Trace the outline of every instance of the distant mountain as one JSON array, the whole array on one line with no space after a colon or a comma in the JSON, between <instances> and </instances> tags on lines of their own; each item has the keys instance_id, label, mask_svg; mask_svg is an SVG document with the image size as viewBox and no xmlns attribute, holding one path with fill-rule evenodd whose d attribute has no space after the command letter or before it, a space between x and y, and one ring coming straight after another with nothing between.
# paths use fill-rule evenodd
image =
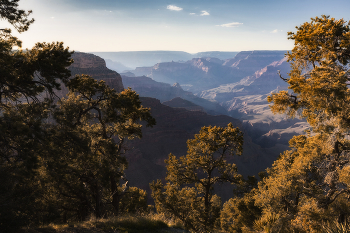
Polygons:
<instances>
[{"instance_id":1,"label":"distant mountain","mask_svg":"<svg viewBox=\"0 0 350 233\"><path fill-rule=\"evenodd\" d=\"M176 51L131 51L127 52L93 52L91 53L101 57L123 65L131 68L129 69L134 69L138 67L152 66L158 63L175 61L175 62L191 60L193 58L209 57L213 57L218 58L223 60L235 57L238 52L222 52L218 51L208 52L203 52L192 54L186 52ZM120 70L116 70L117 72L122 71Z\"/></svg>"},{"instance_id":2,"label":"distant mountain","mask_svg":"<svg viewBox=\"0 0 350 233\"><path fill-rule=\"evenodd\" d=\"M264 95L269 94L271 91L287 89L288 84L280 78L278 73L280 72L282 76L286 77L290 69L290 65L286 62L286 58L282 58L282 59L275 61L256 71L252 75L246 76L242 78L237 82L221 85L215 88L211 89L203 90L200 95L202 98L215 100L219 102L219 103L223 103L235 97L245 96L250 95L258 95L256 94ZM250 70L246 72L251 72L252 68L244 68Z\"/></svg>"},{"instance_id":3,"label":"distant mountain","mask_svg":"<svg viewBox=\"0 0 350 233\"><path fill-rule=\"evenodd\" d=\"M294 135L303 134L303 131L309 127L307 123L298 119L288 119L287 116L279 114L274 115L271 111L266 97L272 92L276 92L280 90L288 90L288 84L280 78L278 72L284 77L288 77L287 73L290 71L290 66L285 57L282 60L276 61L261 69L256 71L253 75L247 76L238 82L222 85L212 89L204 90L199 96L206 99L218 102L223 107L227 110L229 115L243 121L247 131L253 130L250 134L254 142L264 147L270 147L277 143L288 144L289 139ZM231 63L231 65L236 65L242 60L237 58L236 62Z\"/></svg>"},{"instance_id":4,"label":"distant mountain","mask_svg":"<svg viewBox=\"0 0 350 233\"><path fill-rule=\"evenodd\" d=\"M193 53L193 58L208 58L206 57L216 58L222 60L231 59L229 58L233 58L240 52L228 52L214 51L210 51L208 52L201 52L194 54Z\"/></svg>"},{"instance_id":5,"label":"distant mountain","mask_svg":"<svg viewBox=\"0 0 350 233\"><path fill-rule=\"evenodd\" d=\"M131 70L132 68L126 66L119 62L116 62L109 59L105 59L106 63L106 67L112 70L116 71L120 73L128 70Z\"/></svg>"},{"instance_id":6,"label":"distant mountain","mask_svg":"<svg viewBox=\"0 0 350 233\"><path fill-rule=\"evenodd\" d=\"M122 76L124 87L130 87L138 93L142 97L150 97L158 99L162 102L169 101L177 97L181 97L181 99L189 101L194 104L202 107L203 111L213 115L224 114L228 114L224 108L214 101L207 100L194 95L190 92L184 91L178 83L172 85L165 83L155 81L150 78L145 76L137 77L131 77L123 75ZM133 75L130 72L129 75Z\"/></svg>"},{"instance_id":7,"label":"distant mountain","mask_svg":"<svg viewBox=\"0 0 350 233\"><path fill-rule=\"evenodd\" d=\"M184 89L198 94L204 90L214 88L224 84L236 83L248 76L252 75L257 71L267 66L273 62L282 60L287 51L247 51L238 53L234 58L225 60L226 61L215 58L194 58L185 62L165 62L159 63L151 67L138 67L132 72L139 76L144 75L150 77L155 80L160 82L173 83L178 82Z\"/></svg>"},{"instance_id":8,"label":"distant mountain","mask_svg":"<svg viewBox=\"0 0 350 233\"><path fill-rule=\"evenodd\" d=\"M139 67L129 73L129 75L135 74L136 76L145 75L154 81L166 83L170 84L178 82L185 91L194 93L198 97L211 101L211 103L220 104L224 111L220 111L220 113L229 115L245 122L245 126L247 130L252 131L252 138L255 142L264 147L270 147L278 143L288 144L288 140L294 135L302 133L308 126L306 123L299 120L291 120L283 115L274 115L269 108L269 104L266 99L271 92L281 90L287 90L288 84L279 77L278 70L285 78L290 70L290 66L284 57L287 51L244 51L239 53L233 58L222 60L215 58L208 57L202 58L194 58L185 62L162 62L150 67ZM173 97L180 97L204 108L209 113L203 103L194 102L194 98L189 99L184 96L180 96L178 92L164 88L164 92L156 90L153 84L145 85L142 80L137 81L139 86L138 91L142 91L142 96L147 96L161 99L161 95L171 95Z\"/></svg>"}]
</instances>

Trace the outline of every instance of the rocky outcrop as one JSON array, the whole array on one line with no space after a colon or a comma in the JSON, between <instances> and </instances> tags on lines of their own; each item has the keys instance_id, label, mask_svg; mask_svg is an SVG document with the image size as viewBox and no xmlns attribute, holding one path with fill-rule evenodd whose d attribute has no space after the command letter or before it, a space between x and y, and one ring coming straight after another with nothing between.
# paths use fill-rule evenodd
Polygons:
<instances>
[{"instance_id":1,"label":"rocky outcrop","mask_svg":"<svg viewBox=\"0 0 350 233\"><path fill-rule=\"evenodd\" d=\"M113 88L120 93L124 88L122 82L121 76L115 71L111 70L106 67L106 63L103 59L98 56L92 54L86 53L76 52L71 56L74 62L69 68L73 77L78 74L86 74L98 80L105 80L106 84Z\"/></svg>"},{"instance_id":2,"label":"rocky outcrop","mask_svg":"<svg viewBox=\"0 0 350 233\"><path fill-rule=\"evenodd\" d=\"M74 62L70 67L71 71L74 72L76 68L78 72L81 69L101 69L106 68L106 64L105 60L95 55L86 53L78 52L76 52L72 54L72 58L74 61Z\"/></svg>"},{"instance_id":3,"label":"rocky outcrop","mask_svg":"<svg viewBox=\"0 0 350 233\"><path fill-rule=\"evenodd\" d=\"M90 76L98 80L104 80L108 86L114 89L118 92L120 92L124 89L121 76L115 71L108 69L104 60L96 55L86 53L76 52L72 54L72 58L74 61L72 65L68 68L71 72L71 77L74 77L76 75L85 74ZM61 90L55 92L59 98L64 97L68 93L68 89L62 83Z\"/></svg>"}]
</instances>

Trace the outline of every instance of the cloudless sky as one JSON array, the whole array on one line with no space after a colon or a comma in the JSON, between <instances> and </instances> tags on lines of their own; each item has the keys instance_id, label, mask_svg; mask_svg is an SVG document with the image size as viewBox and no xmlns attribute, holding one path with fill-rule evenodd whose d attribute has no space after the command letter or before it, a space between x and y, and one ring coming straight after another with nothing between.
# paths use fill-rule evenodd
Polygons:
<instances>
[{"instance_id":1,"label":"cloudless sky","mask_svg":"<svg viewBox=\"0 0 350 233\"><path fill-rule=\"evenodd\" d=\"M117 51L140 51L161 50L184 51L192 53L206 51L278 50L291 50L294 42L287 39L287 31L295 31L295 26L299 26L311 18L325 14L338 19L350 20L350 0L192 0L21 0L19 4L21 9L33 10L31 17L35 18L35 22L28 31L21 34L16 34L23 42L23 48L30 48L37 42L63 41L71 50L86 52ZM5 21L0 21L0 27L8 26Z\"/></svg>"}]
</instances>

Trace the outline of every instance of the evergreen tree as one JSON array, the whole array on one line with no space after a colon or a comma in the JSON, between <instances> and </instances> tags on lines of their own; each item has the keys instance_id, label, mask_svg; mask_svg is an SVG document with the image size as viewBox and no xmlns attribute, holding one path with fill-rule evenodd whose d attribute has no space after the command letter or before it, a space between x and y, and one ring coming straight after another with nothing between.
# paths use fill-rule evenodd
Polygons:
<instances>
[{"instance_id":1,"label":"evergreen tree","mask_svg":"<svg viewBox=\"0 0 350 233\"><path fill-rule=\"evenodd\" d=\"M37 177L37 169L41 152L46 143L45 119L49 116L46 110L51 107L54 89L59 89L60 83L68 80L70 73L67 68L71 63L71 52L60 43L37 43L32 49L23 51L21 47L21 41L11 35L11 29L3 28L0 32L0 231L9 232L13 229L32 223L37 223L43 218L40 200L42 193ZM18 8L18 0L0 0L0 18L7 21L20 33L25 32L34 21L28 18L31 12L26 12Z\"/></svg>"},{"instance_id":2,"label":"evergreen tree","mask_svg":"<svg viewBox=\"0 0 350 233\"><path fill-rule=\"evenodd\" d=\"M93 213L99 218L106 212L107 206L112 206L113 213L118 215L120 202L125 194L140 197L133 203L123 203L122 208L131 211L136 208L132 204L138 203L145 208L142 199L144 193L131 188L131 193L127 193L127 181L124 187L120 184L127 166L126 158L121 155L126 150L123 146L125 141L141 136L141 120L152 126L156 122L151 116L148 109L142 107L137 94L131 90L126 90L121 93L117 93L102 82L98 82L87 76L79 76L70 80L71 73L67 68L72 63L71 52L59 42L51 43L38 43L31 49L21 50L21 41L11 35L11 29L0 29L0 232L14 232L22 226L35 225L59 220L76 219L84 219ZM31 13L18 9L18 0L0 0L0 18L5 19L20 33L26 31L35 20L28 18ZM71 90L68 97L57 102L55 93L63 83Z\"/></svg>"},{"instance_id":3,"label":"evergreen tree","mask_svg":"<svg viewBox=\"0 0 350 233\"><path fill-rule=\"evenodd\" d=\"M229 164L226 160L228 156L239 155L242 153L243 135L241 131L230 123L227 127L203 127L194 139L187 140L188 154L177 159L174 155L170 154L168 160L166 160L168 172L166 178L167 182L164 186L160 180L151 184L152 194L156 204L157 211L162 212L182 222L190 230L196 232L212 232L215 226L218 222L221 206L221 198L214 194L214 184L228 182L235 184L240 184L242 176L237 173L237 169L235 164Z\"/></svg>"},{"instance_id":4,"label":"evergreen tree","mask_svg":"<svg viewBox=\"0 0 350 233\"><path fill-rule=\"evenodd\" d=\"M292 68L288 78L283 78L289 85L290 91L281 91L268 97L269 102L273 103L271 108L274 113L285 113L292 117L298 116L306 119L312 128L307 135L294 136L290 141L291 150L284 152L271 168L267 170L268 176L259 185L259 189L255 196L256 203L263 208L263 216L257 223L257 228L262 229L270 223L271 229L287 232L297 231L302 232L321 232L321 223L335 219L343 223L350 212L347 199L350 194L348 179L350 155L349 151L350 142L347 137L350 127L349 109L350 92L348 87L349 75L350 47L350 25L342 19L336 20L326 15L320 18L316 17L298 27L296 33L289 32L289 39L296 41L293 49L287 56Z\"/></svg>"},{"instance_id":5,"label":"evergreen tree","mask_svg":"<svg viewBox=\"0 0 350 233\"><path fill-rule=\"evenodd\" d=\"M109 208L108 206L113 206L114 215L118 215L120 211L120 202L128 187L124 172L127 167L124 144L126 140L142 137L141 126L141 121L145 121L149 127L155 125L155 119L151 117L149 109L142 107L138 95L133 91L129 89L119 93L109 87L102 81L97 81L86 75L80 75L70 80L67 84L70 91L67 97L59 101L57 107L54 111L54 118L56 123L52 128L51 143L47 151L48 156L45 162L48 165L44 169L51 186L55 187L54 194L56 199L61 201L57 203L65 214L65 220L73 214L80 220L85 220L92 212L98 218L104 216ZM125 181L124 186L119 182ZM62 156L55 156L61 153Z\"/></svg>"}]
</instances>

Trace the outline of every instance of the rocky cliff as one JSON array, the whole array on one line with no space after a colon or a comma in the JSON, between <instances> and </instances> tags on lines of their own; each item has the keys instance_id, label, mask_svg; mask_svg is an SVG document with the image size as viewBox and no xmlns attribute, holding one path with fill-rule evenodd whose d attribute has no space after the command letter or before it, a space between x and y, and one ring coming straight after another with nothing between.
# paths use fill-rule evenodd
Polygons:
<instances>
[{"instance_id":1,"label":"rocky cliff","mask_svg":"<svg viewBox=\"0 0 350 233\"><path fill-rule=\"evenodd\" d=\"M78 74L86 74L91 76L96 79L101 80L105 80L106 84L113 88L119 92L124 90L121 77L116 71L111 70L107 68L105 60L98 56L91 54L78 52L74 52L72 56L74 62L69 68L73 77Z\"/></svg>"},{"instance_id":2,"label":"rocky cliff","mask_svg":"<svg viewBox=\"0 0 350 233\"><path fill-rule=\"evenodd\" d=\"M76 75L85 74L90 76L98 80L104 80L108 86L115 89L118 93L124 89L121 76L115 71L111 70L106 67L106 62L101 58L95 55L86 53L76 52L72 54L72 58L75 62L68 68L71 72L71 77L74 77ZM64 97L68 93L68 89L62 84L60 91L56 91L56 95L59 97Z\"/></svg>"}]
</instances>

